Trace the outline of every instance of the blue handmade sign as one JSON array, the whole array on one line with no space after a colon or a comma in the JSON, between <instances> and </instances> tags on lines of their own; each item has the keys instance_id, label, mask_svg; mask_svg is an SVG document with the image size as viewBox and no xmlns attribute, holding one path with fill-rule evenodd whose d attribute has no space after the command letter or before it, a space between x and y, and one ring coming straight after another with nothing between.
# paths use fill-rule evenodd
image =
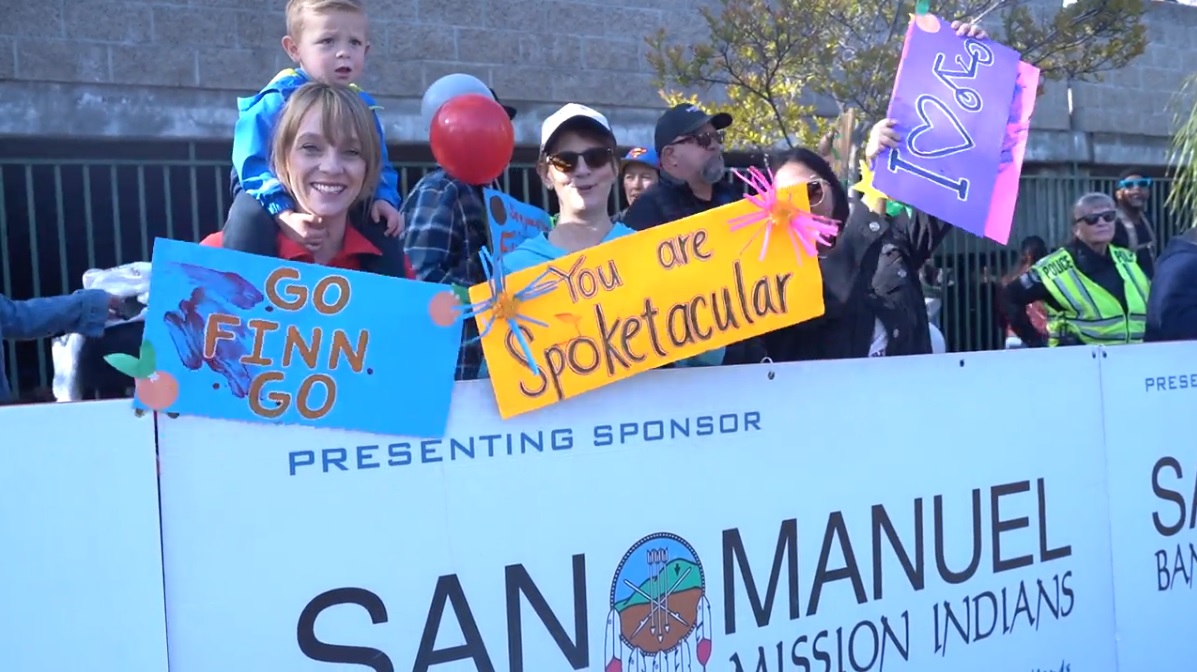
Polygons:
<instances>
[{"instance_id":1,"label":"blue handmade sign","mask_svg":"<svg viewBox=\"0 0 1197 672\"><path fill-rule=\"evenodd\" d=\"M882 150L875 161L873 186L889 197L983 237L998 174L1021 59L1016 51L987 39L958 37L948 24L933 15L924 14L911 19L887 116L897 121L895 130L903 140L899 148Z\"/></svg>"},{"instance_id":2,"label":"blue handmade sign","mask_svg":"<svg viewBox=\"0 0 1197 672\"><path fill-rule=\"evenodd\" d=\"M159 238L154 247L150 292L141 357L111 362L137 379L137 408L227 419L338 428L390 435L441 437L447 424L462 329L457 298L445 286L277 259Z\"/></svg>"},{"instance_id":3,"label":"blue handmade sign","mask_svg":"<svg viewBox=\"0 0 1197 672\"><path fill-rule=\"evenodd\" d=\"M522 202L502 192L484 188L483 192L493 245L502 254L509 252L528 239L549 231L552 225L551 216L544 210Z\"/></svg>"}]
</instances>

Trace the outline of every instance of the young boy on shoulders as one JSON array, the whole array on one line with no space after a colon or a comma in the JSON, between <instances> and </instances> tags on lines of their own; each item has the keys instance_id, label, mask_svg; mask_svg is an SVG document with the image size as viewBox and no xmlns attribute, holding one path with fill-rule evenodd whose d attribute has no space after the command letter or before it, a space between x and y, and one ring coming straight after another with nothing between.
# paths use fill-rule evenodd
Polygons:
<instances>
[{"instance_id":1,"label":"young boy on shoulders","mask_svg":"<svg viewBox=\"0 0 1197 672\"><path fill-rule=\"evenodd\" d=\"M278 226L285 234L311 249L319 248L325 229L298 208L270 168L269 150L276 122L287 99L299 87L311 80L354 88L372 109L379 109L373 98L352 83L363 74L369 44L367 20L363 0L289 0L286 9L287 34L281 45L298 67L280 72L255 96L238 99L240 113L234 131L232 188L234 196L223 231L223 247L276 257ZM375 116L382 138L382 176L370 209L354 223L382 253L376 273L395 276L405 276L402 245L398 237L405 224L399 210L398 175L389 161L382 124Z\"/></svg>"}]
</instances>

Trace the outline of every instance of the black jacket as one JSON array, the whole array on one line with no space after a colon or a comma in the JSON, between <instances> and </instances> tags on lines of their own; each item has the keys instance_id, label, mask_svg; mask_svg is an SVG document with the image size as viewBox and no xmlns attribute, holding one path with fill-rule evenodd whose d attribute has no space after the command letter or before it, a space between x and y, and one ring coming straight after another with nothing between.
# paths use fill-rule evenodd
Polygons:
<instances>
[{"instance_id":1,"label":"black jacket","mask_svg":"<svg viewBox=\"0 0 1197 672\"><path fill-rule=\"evenodd\" d=\"M1010 329L1020 338L1027 347L1043 347L1047 345L1047 338L1034 329L1025 310L1026 305L1040 301L1058 311L1063 309L1044 285L1038 271L1033 267L1007 285L1001 293L1001 306L1004 314L1008 316ZM1108 249L1104 255L1099 255L1084 243L1075 238L1064 247L1076 265L1077 271L1108 292L1118 301L1125 313L1128 309L1124 281ZM1080 344L1062 341L1060 345Z\"/></svg>"},{"instance_id":2,"label":"black jacket","mask_svg":"<svg viewBox=\"0 0 1197 672\"><path fill-rule=\"evenodd\" d=\"M1197 229L1192 229L1172 239L1156 263L1156 273L1149 295L1146 324L1145 341L1150 342L1185 340L1197 340Z\"/></svg>"},{"instance_id":3,"label":"black jacket","mask_svg":"<svg viewBox=\"0 0 1197 672\"><path fill-rule=\"evenodd\" d=\"M738 200L742 195L733 185L723 182L713 185L712 200L703 200L696 196L687 184L662 172L658 182L644 192L624 211L622 220L625 225L634 230L641 231L663 224L673 222Z\"/></svg>"},{"instance_id":4,"label":"black jacket","mask_svg":"<svg viewBox=\"0 0 1197 672\"><path fill-rule=\"evenodd\" d=\"M860 200L852 200L850 214L832 248L821 254L819 260L824 286L825 315L766 335L766 348L774 361L794 361L867 357L873 337L875 322L881 321L888 340L886 356L928 354L932 352L926 306L919 271L951 230L949 224L921 212L891 218L873 213Z\"/></svg>"}]
</instances>

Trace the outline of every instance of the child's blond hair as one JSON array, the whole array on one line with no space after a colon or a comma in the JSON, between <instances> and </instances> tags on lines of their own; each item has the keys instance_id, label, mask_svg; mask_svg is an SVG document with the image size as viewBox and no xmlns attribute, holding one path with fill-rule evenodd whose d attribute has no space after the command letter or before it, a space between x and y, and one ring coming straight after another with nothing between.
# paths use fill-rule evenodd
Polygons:
<instances>
[{"instance_id":1,"label":"child's blond hair","mask_svg":"<svg viewBox=\"0 0 1197 672\"><path fill-rule=\"evenodd\" d=\"M382 143L372 111L359 94L348 88L313 81L300 86L287 100L275 130L271 152L271 168L282 184L294 198L303 193L297 182L301 177L291 174L288 157L299 133L302 121L309 111L319 108L322 132L327 141L335 145L344 145L355 141L366 166L360 193L355 198L355 203L372 199L379 183L382 167Z\"/></svg>"},{"instance_id":2,"label":"child's blond hair","mask_svg":"<svg viewBox=\"0 0 1197 672\"><path fill-rule=\"evenodd\" d=\"M286 22L288 34L294 38L298 37L302 31L304 15L308 13L324 13L338 11L356 12L365 15L365 5L364 0L288 0L285 11Z\"/></svg>"}]
</instances>

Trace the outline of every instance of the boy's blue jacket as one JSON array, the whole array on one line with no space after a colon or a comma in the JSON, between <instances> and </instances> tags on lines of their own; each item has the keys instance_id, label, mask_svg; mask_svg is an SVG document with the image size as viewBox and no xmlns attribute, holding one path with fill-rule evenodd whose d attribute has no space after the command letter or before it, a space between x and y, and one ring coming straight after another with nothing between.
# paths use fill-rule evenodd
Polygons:
<instances>
[{"instance_id":1,"label":"boy's blue jacket","mask_svg":"<svg viewBox=\"0 0 1197 672\"><path fill-rule=\"evenodd\" d=\"M566 256L566 252L550 243L544 233L526 240L503 257L503 271L508 274L548 262ZM720 347L696 356L675 362L674 367L688 367L719 366L723 361L726 348ZM634 230L617 222L601 242L603 243L636 233ZM488 377L485 361L480 378Z\"/></svg>"},{"instance_id":2,"label":"boy's blue jacket","mask_svg":"<svg viewBox=\"0 0 1197 672\"><path fill-rule=\"evenodd\" d=\"M281 212L295 209L295 204L270 168L269 153L275 127L285 103L291 94L310 79L302 69L287 69L282 71L256 95L238 99L239 116L235 126L232 158L234 169L242 189L253 196L270 214L276 216ZM385 201L399 209L398 175L390 162L381 121L375 111L376 126L382 140L382 174L374 199ZM380 109L374 99L355 85L350 85L374 111Z\"/></svg>"}]
</instances>

